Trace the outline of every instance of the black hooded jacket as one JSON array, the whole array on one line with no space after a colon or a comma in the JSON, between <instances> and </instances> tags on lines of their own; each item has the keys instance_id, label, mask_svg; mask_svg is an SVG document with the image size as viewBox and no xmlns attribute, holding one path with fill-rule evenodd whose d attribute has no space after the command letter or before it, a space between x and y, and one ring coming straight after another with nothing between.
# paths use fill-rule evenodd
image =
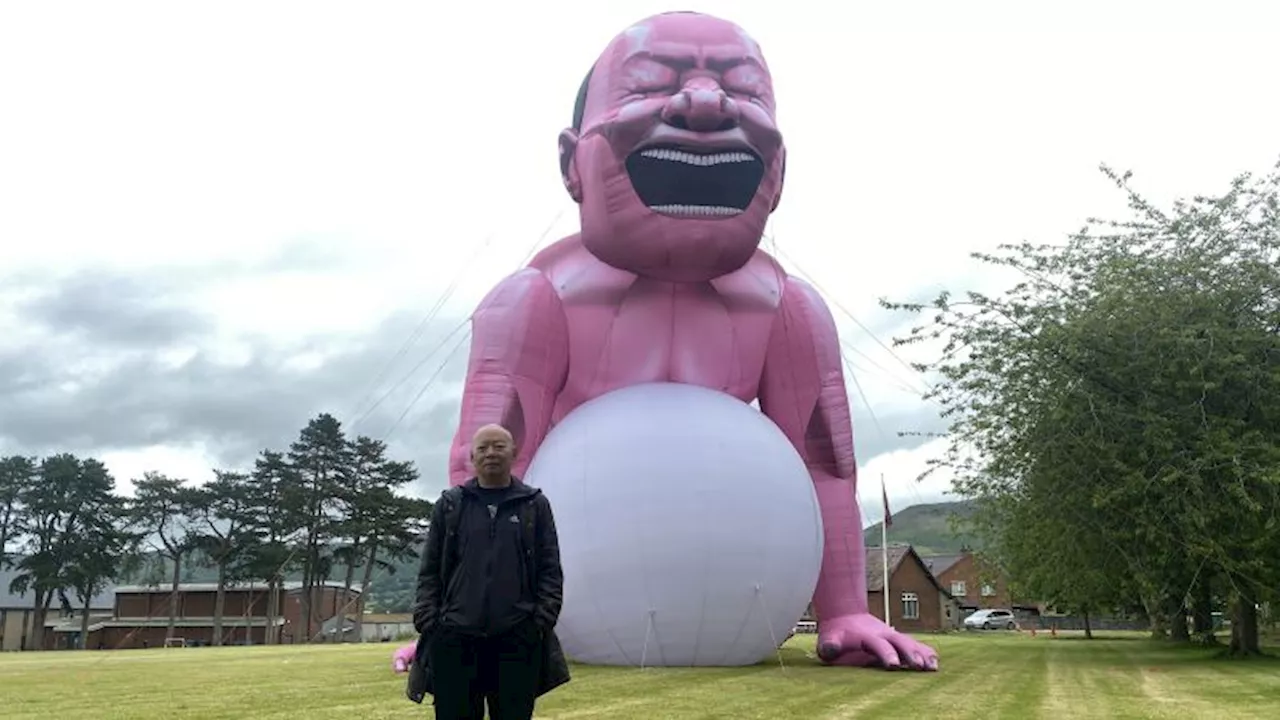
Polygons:
<instances>
[{"instance_id":1,"label":"black hooded jacket","mask_svg":"<svg viewBox=\"0 0 1280 720\"><path fill-rule=\"evenodd\" d=\"M514 479L501 501L493 504L474 478L462 486L446 492L434 507L419 572L414 615L415 628L425 635L442 626L467 634L490 636L505 632L530 618L545 632L554 628L561 608L563 576L560 563L558 541L550 504L541 491ZM449 527L449 505L456 503L454 527Z\"/></svg>"}]
</instances>

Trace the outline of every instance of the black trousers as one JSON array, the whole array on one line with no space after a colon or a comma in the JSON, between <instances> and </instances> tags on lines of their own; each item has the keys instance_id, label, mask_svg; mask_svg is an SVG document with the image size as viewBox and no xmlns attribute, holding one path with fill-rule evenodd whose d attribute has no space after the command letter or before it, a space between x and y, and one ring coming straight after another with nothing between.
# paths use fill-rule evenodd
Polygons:
<instances>
[{"instance_id":1,"label":"black trousers","mask_svg":"<svg viewBox=\"0 0 1280 720\"><path fill-rule=\"evenodd\" d=\"M530 619L500 636L478 637L464 634L442 627L436 631L428 646L429 664L433 673L435 720L483 720L486 702L490 720L531 720L534 711L537 685L541 672L541 633Z\"/></svg>"}]
</instances>

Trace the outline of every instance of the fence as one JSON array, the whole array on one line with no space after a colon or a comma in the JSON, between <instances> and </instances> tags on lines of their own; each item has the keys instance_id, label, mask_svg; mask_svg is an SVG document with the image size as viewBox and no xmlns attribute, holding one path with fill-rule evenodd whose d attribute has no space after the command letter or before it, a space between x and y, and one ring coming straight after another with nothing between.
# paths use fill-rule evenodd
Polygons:
<instances>
[{"instance_id":1,"label":"fence","mask_svg":"<svg viewBox=\"0 0 1280 720\"><path fill-rule=\"evenodd\" d=\"M1027 630L1034 627L1038 630L1049 630L1055 628L1062 631L1084 631L1086 624L1083 616L1070 615L1058 616L1025 616L1017 618L1021 629ZM1088 618L1088 625L1091 630L1098 631L1146 631L1150 629L1150 623L1142 619L1133 619L1106 617L1092 617Z\"/></svg>"}]
</instances>

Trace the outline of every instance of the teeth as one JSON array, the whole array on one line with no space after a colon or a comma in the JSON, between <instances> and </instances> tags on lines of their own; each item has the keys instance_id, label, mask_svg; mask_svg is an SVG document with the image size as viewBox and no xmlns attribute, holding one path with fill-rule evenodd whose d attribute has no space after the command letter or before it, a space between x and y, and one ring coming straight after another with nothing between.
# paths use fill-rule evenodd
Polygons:
<instances>
[{"instance_id":1,"label":"teeth","mask_svg":"<svg viewBox=\"0 0 1280 720\"><path fill-rule=\"evenodd\" d=\"M728 163L737 163L754 161L756 159L750 154L739 151L735 151L707 154L696 154L684 151L666 148L652 148L641 151L641 156L659 160L684 163L699 166L709 166Z\"/></svg>"},{"instance_id":2,"label":"teeth","mask_svg":"<svg viewBox=\"0 0 1280 720\"><path fill-rule=\"evenodd\" d=\"M659 213L673 215L729 216L738 214L743 211L736 208L719 206L686 205L680 204L673 204L669 205L650 206L651 210Z\"/></svg>"}]
</instances>

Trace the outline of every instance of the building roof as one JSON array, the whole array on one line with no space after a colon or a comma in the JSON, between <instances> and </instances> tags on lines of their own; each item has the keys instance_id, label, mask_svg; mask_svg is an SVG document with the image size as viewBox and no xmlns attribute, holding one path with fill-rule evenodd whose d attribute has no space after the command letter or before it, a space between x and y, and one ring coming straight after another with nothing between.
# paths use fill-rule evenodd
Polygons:
<instances>
[{"instance_id":1,"label":"building roof","mask_svg":"<svg viewBox=\"0 0 1280 720\"><path fill-rule=\"evenodd\" d=\"M945 555L935 555L921 556L921 559L929 569L935 576L943 574L968 555L964 554L947 554Z\"/></svg>"},{"instance_id":2,"label":"building roof","mask_svg":"<svg viewBox=\"0 0 1280 720\"><path fill-rule=\"evenodd\" d=\"M168 628L168 618L109 618L92 621L88 629L90 633L105 628ZM222 625L224 629L251 627L266 627L272 623L268 618L259 616L247 617L223 618ZM176 618L174 624L174 628L206 628L215 626L215 619L211 617L191 618ZM68 620L50 628L54 632L79 632L81 628L80 620ZM284 618L276 618L273 623L278 626L284 624Z\"/></svg>"},{"instance_id":3,"label":"building roof","mask_svg":"<svg viewBox=\"0 0 1280 720\"><path fill-rule=\"evenodd\" d=\"M411 623L413 618L411 613L365 613L362 618L362 622L366 624L396 624ZM355 614L347 614L347 619L354 622L359 617Z\"/></svg>"},{"instance_id":4,"label":"building roof","mask_svg":"<svg viewBox=\"0 0 1280 720\"><path fill-rule=\"evenodd\" d=\"M115 594L137 594L165 593L173 591L173 586L168 583L119 586L115 588ZM266 592L269 588L267 583L259 581L252 582L230 583L226 585L226 590L237 591ZM177 592L216 592L218 587L217 583L180 583L177 588ZM302 581L286 581L281 584L281 588L287 592L293 592L302 589ZM326 581L322 583L316 583L315 587L342 588L346 585L341 581ZM352 592L360 593L362 589L361 583L354 583L351 588Z\"/></svg>"},{"instance_id":5,"label":"building roof","mask_svg":"<svg viewBox=\"0 0 1280 720\"><path fill-rule=\"evenodd\" d=\"M866 560L865 565L866 571L867 589L870 592L883 590L884 568L884 558L881 546L868 546L866 550ZM889 545L888 550L889 573L891 576L910 551L910 546L899 546Z\"/></svg>"},{"instance_id":6,"label":"building roof","mask_svg":"<svg viewBox=\"0 0 1280 720\"><path fill-rule=\"evenodd\" d=\"M74 626L74 629L79 630L81 623L81 618L79 615L67 617L60 616L46 619L44 625L47 628L54 628L66 626ZM88 614L91 624L112 619L112 614L103 612L95 612L91 610Z\"/></svg>"},{"instance_id":7,"label":"building roof","mask_svg":"<svg viewBox=\"0 0 1280 720\"><path fill-rule=\"evenodd\" d=\"M10 592L11 583L18 577L19 572L11 568L0 570L0 609L11 609L15 610L32 609L35 599L31 593L19 594ZM114 591L108 590L94 597L89 604L89 609L104 609L108 610L114 607ZM68 598L71 602L71 609L76 610L84 609L83 604L75 597L74 593L68 593ZM60 603L56 595L50 605L51 609L61 609Z\"/></svg>"},{"instance_id":8,"label":"building roof","mask_svg":"<svg viewBox=\"0 0 1280 720\"><path fill-rule=\"evenodd\" d=\"M925 574L934 586L941 592L950 597L949 590L941 586L934 573L910 545L890 545L887 552L889 567L889 576L893 576L903 561L908 557L914 557L922 566L926 570ZM884 566L882 550L881 546L867 546L866 551L866 576L868 592L883 592L884 586L884 577L883 570Z\"/></svg>"}]
</instances>

